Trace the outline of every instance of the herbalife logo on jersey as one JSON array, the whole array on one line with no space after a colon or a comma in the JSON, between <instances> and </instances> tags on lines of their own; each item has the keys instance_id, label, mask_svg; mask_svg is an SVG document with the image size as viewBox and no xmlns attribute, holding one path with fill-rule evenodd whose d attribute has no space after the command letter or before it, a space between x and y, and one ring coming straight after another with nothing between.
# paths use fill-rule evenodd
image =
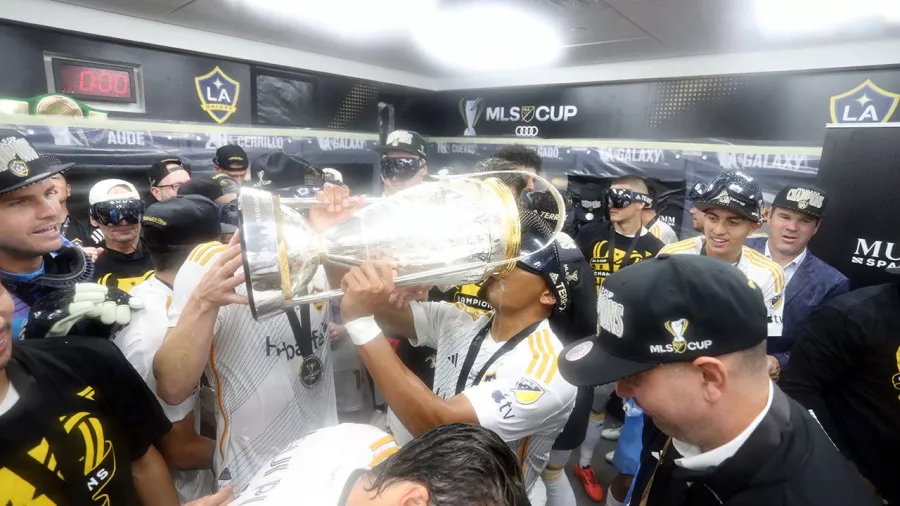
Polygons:
<instances>
[{"instance_id":1,"label":"herbalife logo on jersey","mask_svg":"<svg viewBox=\"0 0 900 506\"><path fill-rule=\"evenodd\" d=\"M900 267L900 249L892 242L862 238L858 238L857 243L851 261L852 263L882 269Z\"/></svg>"}]
</instances>

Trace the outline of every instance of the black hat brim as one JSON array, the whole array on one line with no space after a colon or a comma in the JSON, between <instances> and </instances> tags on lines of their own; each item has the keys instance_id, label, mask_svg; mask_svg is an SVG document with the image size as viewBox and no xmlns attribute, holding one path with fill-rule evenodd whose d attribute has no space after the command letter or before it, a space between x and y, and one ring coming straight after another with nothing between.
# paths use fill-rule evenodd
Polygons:
<instances>
[{"instance_id":1,"label":"black hat brim","mask_svg":"<svg viewBox=\"0 0 900 506\"><path fill-rule=\"evenodd\" d=\"M399 152L406 153L414 156L419 158L423 158L422 154L414 151L412 149L408 149L404 147L387 145L385 146L375 147L374 151L382 155Z\"/></svg>"},{"instance_id":2,"label":"black hat brim","mask_svg":"<svg viewBox=\"0 0 900 506\"><path fill-rule=\"evenodd\" d=\"M566 346L560 354L558 359L559 371L563 378L574 386L585 387L605 385L656 367L658 363L637 362L625 359L609 353L602 347L596 337L589 337ZM571 357L575 359L570 361L570 352L584 343L589 343L593 346L582 356L576 352Z\"/></svg>"},{"instance_id":3,"label":"black hat brim","mask_svg":"<svg viewBox=\"0 0 900 506\"><path fill-rule=\"evenodd\" d=\"M0 190L0 194L5 194L39 182L68 169L75 165L74 163L66 163L66 164L51 166L41 171L37 174L28 177L19 181L13 185Z\"/></svg>"},{"instance_id":4,"label":"black hat brim","mask_svg":"<svg viewBox=\"0 0 900 506\"><path fill-rule=\"evenodd\" d=\"M734 212L754 222L759 222L758 217L754 216L738 206L733 206L705 200L693 200L693 206L701 211L705 211L709 209L726 209Z\"/></svg>"}]
</instances>

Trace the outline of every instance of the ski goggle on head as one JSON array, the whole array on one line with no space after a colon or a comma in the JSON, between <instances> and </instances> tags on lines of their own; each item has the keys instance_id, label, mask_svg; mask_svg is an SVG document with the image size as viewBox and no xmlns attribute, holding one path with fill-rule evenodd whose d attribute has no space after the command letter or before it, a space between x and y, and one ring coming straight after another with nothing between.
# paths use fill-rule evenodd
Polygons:
<instances>
[{"instance_id":1,"label":"ski goggle on head","mask_svg":"<svg viewBox=\"0 0 900 506\"><path fill-rule=\"evenodd\" d=\"M643 202L648 206L652 205L652 200L648 195L632 191L633 190L618 188L611 188L606 190L605 195L606 205L611 208L624 208L636 202Z\"/></svg>"},{"instance_id":2,"label":"ski goggle on head","mask_svg":"<svg viewBox=\"0 0 900 506\"><path fill-rule=\"evenodd\" d=\"M100 223L106 226L114 226L119 224L124 220L127 224L132 225L140 223L145 207L143 201L135 199L124 199L120 200L112 200L91 205L90 210L90 216Z\"/></svg>"}]
</instances>

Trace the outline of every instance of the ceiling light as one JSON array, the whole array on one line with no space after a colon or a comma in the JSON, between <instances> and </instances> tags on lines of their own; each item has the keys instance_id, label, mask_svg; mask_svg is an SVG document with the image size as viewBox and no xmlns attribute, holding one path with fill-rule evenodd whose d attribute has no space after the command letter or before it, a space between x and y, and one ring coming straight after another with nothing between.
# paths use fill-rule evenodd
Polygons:
<instances>
[{"instance_id":1,"label":"ceiling light","mask_svg":"<svg viewBox=\"0 0 900 506\"><path fill-rule=\"evenodd\" d=\"M523 12L520 8L512 8L500 5L469 4L464 6L436 11L426 22L412 25L413 38L425 55L444 65L457 70L505 70L541 66L554 62L560 55L563 45L555 30L540 17Z\"/></svg>"},{"instance_id":2,"label":"ceiling light","mask_svg":"<svg viewBox=\"0 0 900 506\"><path fill-rule=\"evenodd\" d=\"M304 25L312 30L328 33L344 40L368 40L406 33L410 23L417 23L431 12L436 0L246 0L238 0L250 9L267 13L281 20L291 20Z\"/></svg>"},{"instance_id":3,"label":"ceiling light","mask_svg":"<svg viewBox=\"0 0 900 506\"><path fill-rule=\"evenodd\" d=\"M756 19L761 29L765 32L784 35L813 32L827 32L856 22L868 20L881 20L889 22L900 22L900 2L895 0L755 0Z\"/></svg>"}]
</instances>

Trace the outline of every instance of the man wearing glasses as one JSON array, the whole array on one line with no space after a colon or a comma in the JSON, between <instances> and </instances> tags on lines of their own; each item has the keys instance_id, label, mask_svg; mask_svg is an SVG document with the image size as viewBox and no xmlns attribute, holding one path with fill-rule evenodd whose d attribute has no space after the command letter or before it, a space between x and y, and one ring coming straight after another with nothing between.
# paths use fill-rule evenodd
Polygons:
<instances>
[{"instance_id":1,"label":"man wearing glasses","mask_svg":"<svg viewBox=\"0 0 900 506\"><path fill-rule=\"evenodd\" d=\"M140 222L143 216L144 204L132 183L118 179L106 179L95 184L89 194L89 212L91 224L101 230L105 239L101 245L105 251L95 262L94 279L101 285L116 287L127 292L150 277L154 270L152 262L141 237L141 227Z\"/></svg>"},{"instance_id":2,"label":"man wearing glasses","mask_svg":"<svg viewBox=\"0 0 900 506\"><path fill-rule=\"evenodd\" d=\"M163 202L170 199L177 195L179 187L191 179L190 169L180 160L175 158L164 159L152 165L148 172L148 177L150 188L150 192L155 201Z\"/></svg>"}]
</instances>

